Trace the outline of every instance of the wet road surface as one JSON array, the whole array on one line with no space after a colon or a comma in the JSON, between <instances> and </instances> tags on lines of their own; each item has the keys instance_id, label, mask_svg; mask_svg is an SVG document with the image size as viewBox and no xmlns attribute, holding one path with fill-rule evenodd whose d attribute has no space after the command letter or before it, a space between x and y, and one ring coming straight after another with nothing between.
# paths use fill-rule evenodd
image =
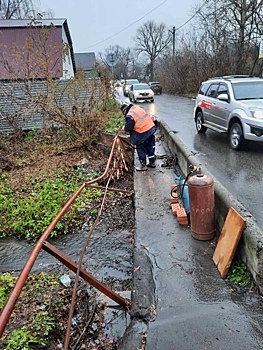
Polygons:
<instances>
[{"instance_id":1,"label":"wet road surface","mask_svg":"<svg viewBox=\"0 0 263 350\"><path fill-rule=\"evenodd\" d=\"M163 94L155 96L155 104L147 103L140 104L151 113L164 120L172 130L174 130L186 146L195 156L211 173L255 218L259 225L263 230L263 212L262 199L263 177L261 172L262 168L263 152L263 143L258 142L254 142L247 143L246 150L238 152L230 149L227 135L217 133L208 129L205 134L199 134L196 132L195 125L193 118L194 100L187 98Z\"/></svg>"}]
</instances>

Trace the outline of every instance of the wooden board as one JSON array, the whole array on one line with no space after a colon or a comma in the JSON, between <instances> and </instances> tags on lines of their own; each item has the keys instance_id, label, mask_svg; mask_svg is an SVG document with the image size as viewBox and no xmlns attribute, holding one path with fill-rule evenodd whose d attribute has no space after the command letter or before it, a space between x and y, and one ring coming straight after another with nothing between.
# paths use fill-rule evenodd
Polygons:
<instances>
[{"instance_id":1,"label":"wooden board","mask_svg":"<svg viewBox=\"0 0 263 350\"><path fill-rule=\"evenodd\" d=\"M230 267L242 233L245 225L245 221L243 218L234 208L230 207L229 211L220 235L213 257L213 260L217 267L219 271L222 278L226 278L228 271Z\"/></svg>"}]
</instances>

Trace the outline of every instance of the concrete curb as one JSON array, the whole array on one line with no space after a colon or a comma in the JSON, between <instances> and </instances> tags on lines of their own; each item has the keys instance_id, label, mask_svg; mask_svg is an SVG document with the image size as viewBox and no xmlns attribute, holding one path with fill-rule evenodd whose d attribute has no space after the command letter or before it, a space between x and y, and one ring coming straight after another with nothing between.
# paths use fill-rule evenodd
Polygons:
<instances>
[{"instance_id":1,"label":"concrete curb","mask_svg":"<svg viewBox=\"0 0 263 350\"><path fill-rule=\"evenodd\" d=\"M118 347L119 350L136 349L144 349L145 340L143 335L148 332L149 322L154 319L154 305L156 304L155 297L155 285L152 272L153 270L151 260L144 249L135 247L133 255L134 264L133 279L133 289L131 295L131 311L130 313L131 321L124 334Z\"/></svg>"},{"instance_id":2,"label":"concrete curb","mask_svg":"<svg viewBox=\"0 0 263 350\"><path fill-rule=\"evenodd\" d=\"M155 305L155 297L154 295L155 285L152 272L153 270L152 264L150 259L143 248L137 248L135 245L133 256L134 265L133 278L133 289L131 295L132 303L130 316L134 319L134 317L143 319L145 321L149 321L153 318L151 314L152 314L151 305Z\"/></svg>"},{"instance_id":3,"label":"concrete curb","mask_svg":"<svg viewBox=\"0 0 263 350\"><path fill-rule=\"evenodd\" d=\"M246 221L246 226L244 230L236 253L245 263L253 276L255 282L261 294L263 290L263 232L258 226L255 218L243 207L241 203L237 201L215 177L201 164L202 172L214 178L215 202L216 229L221 232L227 214L230 207L233 207ZM201 166L196 157L185 146L181 140L177 137L173 131L163 120L159 120L159 125L160 131L164 138L164 140L172 154L176 155L178 160L178 164L184 175L186 176L189 171L189 165Z\"/></svg>"}]
</instances>

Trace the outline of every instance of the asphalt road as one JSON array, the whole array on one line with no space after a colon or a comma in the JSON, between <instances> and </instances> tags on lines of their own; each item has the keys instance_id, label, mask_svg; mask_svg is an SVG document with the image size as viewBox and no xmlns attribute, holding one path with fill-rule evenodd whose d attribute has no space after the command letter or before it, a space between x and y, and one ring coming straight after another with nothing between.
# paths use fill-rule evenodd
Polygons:
<instances>
[{"instance_id":1,"label":"asphalt road","mask_svg":"<svg viewBox=\"0 0 263 350\"><path fill-rule=\"evenodd\" d=\"M261 204L261 196L263 185L262 167L263 151L263 143L255 142L248 143L245 150L238 152L230 149L229 143L227 135L217 133L213 131L209 130L204 134L199 134L196 132L195 125L193 118L194 100L186 98L164 94L162 95L156 95L154 103L143 102L140 105L154 115L164 120L183 142L186 146L196 157L213 175L255 218L262 229L263 227L263 208Z\"/></svg>"}]
</instances>

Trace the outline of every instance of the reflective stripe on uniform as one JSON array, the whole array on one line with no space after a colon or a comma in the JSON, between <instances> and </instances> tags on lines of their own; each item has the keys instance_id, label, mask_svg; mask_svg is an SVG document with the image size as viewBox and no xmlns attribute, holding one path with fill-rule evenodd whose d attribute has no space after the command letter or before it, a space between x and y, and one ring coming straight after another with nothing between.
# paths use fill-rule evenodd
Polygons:
<instances>
[{"instance_id":1,"label":"reflective stripe on uniform","mask_svg":"<svg viewBox=\"0 0 263 350\"><path fill-rule=\"evenodd\" d=\"M152 118L149 114L145 112L145 110L138 106L134 106L132 107L131 107L128 113L133 119L135 123L134 128L135 131L139 133L142 133L147 131L153 127L155 125Z\"/></svg>"}]
</instances>

